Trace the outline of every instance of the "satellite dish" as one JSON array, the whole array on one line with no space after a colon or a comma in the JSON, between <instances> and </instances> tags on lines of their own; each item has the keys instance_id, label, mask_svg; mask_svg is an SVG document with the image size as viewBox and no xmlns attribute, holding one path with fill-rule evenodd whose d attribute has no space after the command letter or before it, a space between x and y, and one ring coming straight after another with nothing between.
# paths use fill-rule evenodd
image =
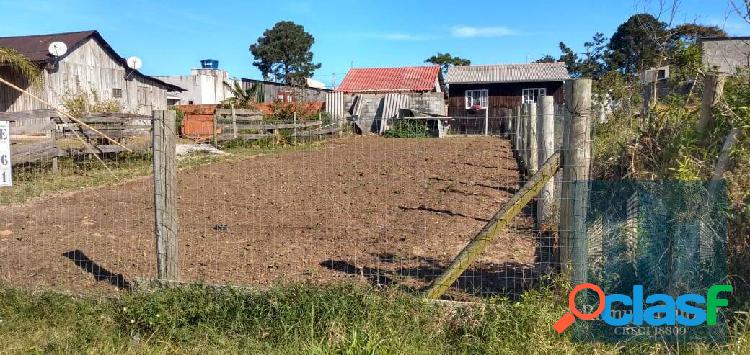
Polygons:
<instances>
[{"instance_id":1,"label":"satellite dish","mask_svg":"<svg viewBox=\"0 0 750 355\"><path fill-rule=\"evenodd\" d=\"M65 43L58 41L56 41L49 44L48 51L50 55L57 57L61 56L67 53L67 47Z\"/></svg>"},{"instance_id":2,"label":"satellite dish","mask_svg":"<svg viewBox=\"0 0 750 355\"><path fill-rule=\"evenodd\" d=\"M141 59L137 57L133 56L127 59L127 63L128 67L135 70L139 70L142 67L143 63Z\"/></svg>"}]
</instances>

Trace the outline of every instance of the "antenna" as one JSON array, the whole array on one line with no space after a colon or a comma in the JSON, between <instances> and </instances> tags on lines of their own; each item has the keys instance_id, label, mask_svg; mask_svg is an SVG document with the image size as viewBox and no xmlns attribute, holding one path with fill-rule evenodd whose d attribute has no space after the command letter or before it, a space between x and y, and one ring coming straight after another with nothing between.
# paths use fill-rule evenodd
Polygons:
<instances>
[{"instance_id":1,"label":"antenna","mask_svg":"<svg viewBox=\"0 0 750 355\"><path fill-rule=\"evenodd\" d=\"M67 53L67 47L65 43L60 41L56 41L49 44L48 49L49 54L54 57L58 57L63 55Z\"/></svg>"},{"instance_id":2,"label":"antenna","mask_svg":"<svg viewBox=\"0 0 750 355\"><path fill-rule=\"evenodd\" d=\"M142 67L143 63L141 59L135 56L132 56L127 59L127 63L128 67L134 70L138 70Z\"/></svg>"}]
</instances>

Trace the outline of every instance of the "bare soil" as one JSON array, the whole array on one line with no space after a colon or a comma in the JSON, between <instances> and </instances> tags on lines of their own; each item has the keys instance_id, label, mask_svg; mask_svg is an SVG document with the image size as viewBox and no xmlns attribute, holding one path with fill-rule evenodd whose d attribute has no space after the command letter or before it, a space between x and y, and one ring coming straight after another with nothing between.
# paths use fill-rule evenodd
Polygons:
<instances>
[{"instance_id":1,"label":"bare soil","mask_svg":"<svg viewBox=\"0 0 750 355\"><path fill-rule=\"evenodd\" d=\"M188 169L178 174L178 193L181 281L256 286L293 282L327 283L349 278L381 285L397 284L414 290L424 286L439 273L519 187L519 171L507 140L488 137L460 137L441 139L390 139L378 137L348 137L328 141L323 147L302 151L272 154ZM139 278L153 278L155 273L152 179L144 178L122 184L50 196L20 205L0 207L0 283L23 287L62 290L75 293L113 295ZM456 284L453 294L507 293L520 290L533 281L536 242L530 228L531 218L527 215L516 218L513 225Z\"/></svg>"}]
</instances>

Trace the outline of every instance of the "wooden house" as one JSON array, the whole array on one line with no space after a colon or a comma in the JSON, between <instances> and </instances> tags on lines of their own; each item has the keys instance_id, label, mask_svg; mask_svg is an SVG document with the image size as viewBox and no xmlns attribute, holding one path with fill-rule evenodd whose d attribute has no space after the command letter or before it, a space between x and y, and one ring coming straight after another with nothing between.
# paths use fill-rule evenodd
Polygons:
<instances>
[{"instance_id":1,"label":"wooden house","mask_svg":"<svg viewBox=\"0 0 750 355\"><path fill-rule=\"evenodd\" d=\"M485 115L489 116L490 131L495 132L501 130L502 122L511 109L519 107L522 103L535 102L541 96L553 95L556 105L562 104L564 99L563 90L563 82L570 77L563 62L549 63L507 64L467 66L456 66L449 68L445 80L449 87L448 115L456 119L453 129L457 130L461 133L472 133L476 130L483 129Z\"/></svg>"},{"instance_id":2,"label":"wooden house","mask_svg":"<svg viewBox=\"0 0 750 355\"><path fill-rule=\"evenodd\" d=\"M137 114L150 115L152 110L162 110L167 108L167 92L184 90L179 87L143 74L129 67L125 59L119 56L97 31L75 32L15 37L0 37L0 47L12 48L24 55L43 70L43 82L38 88L32 87L30 91L59 108L72 96L86 94L90 97L96 96L100 100L116 100L122 112ZM8 86L0 84L0 112L18 112L50 108L26 95L22 95ZM0 76L23 88L29 88L29 82L8 67L0 67ZM53 56L48 52L49 45L54 42L63 42L67 48L67 52L59 56Z\"/></svg>"}]
</instances>

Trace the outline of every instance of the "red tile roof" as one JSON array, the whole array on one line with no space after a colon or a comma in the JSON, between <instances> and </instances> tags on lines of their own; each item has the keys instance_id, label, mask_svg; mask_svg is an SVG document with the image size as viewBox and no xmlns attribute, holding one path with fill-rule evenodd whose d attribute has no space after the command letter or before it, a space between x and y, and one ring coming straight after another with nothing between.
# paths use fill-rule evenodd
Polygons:
<instances>
[{"instance_id":1,"label":"red tile roof","mask_svg":"<svg viewBox=\"0 0 750 355\"><path fill-rule=\"evenodd\" d=\"M436 87L440 73L440 67L436 65L434 66L422 66L390 68L351 68L339 86L337 90L344 92L385 92L408 91L434 91Z\"/></svg>"}]
</instances>

